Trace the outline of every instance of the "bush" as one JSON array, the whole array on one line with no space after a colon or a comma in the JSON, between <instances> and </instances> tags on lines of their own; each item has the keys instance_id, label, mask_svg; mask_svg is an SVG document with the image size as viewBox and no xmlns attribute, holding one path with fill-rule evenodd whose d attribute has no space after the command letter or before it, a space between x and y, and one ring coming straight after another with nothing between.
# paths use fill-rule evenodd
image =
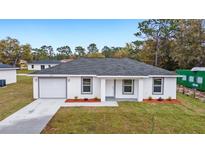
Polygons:
<instances>
[{"instance_id":1,"label":"bush","mask_svg":"<svg viewBox=\"0 0 205 154\"><path fill-rule=\"evenodd\" d=\"M161 101L162 101L164 100L160 97L156 100Z\"/></svg>"},{"instance_id":2,"label":"bush","mask_svg":"<svg viewBox=\"0 0 205 154\"><path fill-rule=\"evenodd\" d=\"M170 97L168 97L167 100L170 101L173 99Z\"/></svg>"},{"instance_id":3,"label":"bush","mask_svg":"<svg viewBox=\"0 0 205 154\"><path fill-rule=\"evenodd\" d=\"M149 95L148 100L152 100L152 97L150 96Z\"/></svg>"},{"instance_id":4,"label":"bush","mask_svg":"<svg viewBox=\"0 0 205 154\"><path fill-rule=\"evenodd\" d=\"M78 99L78 96L75 96L74 99Z\"/></svg>"},{"instance_id":5,"label":"bush","mask_svg":"<svg viewBox=\"0 0 205 154\"><path fill-rule=\"evenodd\" d=\"M97 97L93 98L96 100L99 100L99 98Z\"/></svg>"},{"instance_id":6,"label":"bush","mask_svg":"<svg viewBox=\"0 0 205 154\"><path fill-rule=\"evenodd\" d=\"M84 101L88 101L88 98L84 98Z\"/></svg>"}]
</instances>

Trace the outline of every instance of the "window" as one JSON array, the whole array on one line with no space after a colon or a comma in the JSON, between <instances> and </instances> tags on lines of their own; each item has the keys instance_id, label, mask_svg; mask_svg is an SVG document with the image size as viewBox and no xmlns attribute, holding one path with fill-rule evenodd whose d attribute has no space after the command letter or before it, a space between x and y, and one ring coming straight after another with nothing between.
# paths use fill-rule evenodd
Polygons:
<instances>
[{"instance_id":1,"label":"window","mask_svg":"<svg viewBox=\"0 0 205 154\"><path fill-rule=\"evenodd\" d=\"M48 65L49 69L51 66L52 65Z\"/></svg>"},{"instance_id":2,"label":"window","mask_svg":"<svg viewBox=\"0 0 205 154\"><path fill-rule=\"evenodd\" d=\"M41 70L45 69L45 65L41 65Z\"/></svg>"},{"instance_id":3,"label":"window","mask_svg":"<svg viewBox=\"0 0 205 154\"><path fill-rule=\"evenodd\" d=\"M31 65L32 69L34 68L34 65Z\"/></svg>"},{"instance_id":4,"label":"window","mask_svg":"<svg viewBox=\"0 0 205 154\"><path fill-rule=\"evenodd\" d=\"M182 78L183 81L186 81L187 79L188 78L184 75Z\"/></svg>"},{"instance_id":5,"label":"window","mask_svg":"<svg viewBox=\"0 0 205 154\"><path fill-rule=\"evenodd\" d=\"M134 83L134 80L123 80L123 94L133 94L134 92L134 85L133 87Z\"/></svg>"},{"instance_id":6,"label":"window","mask_svg":"<svg viewBox=\"0 0 205 154\"><path fill-rule=\"evenodd\" d=\"M92 78L82 78L82 93L85 94L91 94L92 92Z\"/></svg>"},{"instance_id":7,"label":"window","mask_svg":"<svg viewBox=\"0 0 205 154\"><path fill-rule=\"evenodd\" d=\"M153 81L153 94L163 94L163 78L154 78Z\"/></svg>"},{"instance_id":8,"label":"window","mask_svg":"<svg viewBox=\"0 0 205 154\"><path fill-rule=\"evenodd\" d=\"M194 82L194 77L193 76L189 76L189 82Z\"/></svg>"},{"instance_id":9,"label":"window","mask_svg":"<svg viewBox=\"0 0 205 154\"><path fill-rule=\"evenodd\" d=\"M198 84L202 84L203 82L203 78L201 77L197 77L197 82Z\"/></svg>"}]
</instances>

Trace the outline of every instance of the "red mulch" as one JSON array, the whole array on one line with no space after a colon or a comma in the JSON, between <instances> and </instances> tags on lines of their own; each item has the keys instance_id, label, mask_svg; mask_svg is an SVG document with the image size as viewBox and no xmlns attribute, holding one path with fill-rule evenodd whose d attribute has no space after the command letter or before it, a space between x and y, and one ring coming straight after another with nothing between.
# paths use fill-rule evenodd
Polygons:
<instances>
[{"instance_id":1,"label":"red mulch","mask_svg":"<svg viewBox=\"0 0 205 154\"><path fill-rule=\"evenodd\" d=\"M87 100L83 99L68 99L64 101L67 103L80 103L78 102L83 103L94 103L98 102L98 103L102 100L98 99L85 99Z\"/></svg>"},{"instance_id":2,"label":"red mulch","mask_svg":"<svg viewBox=\"0 0 205 154\"><path fill-rule=\"evenodd\" d=\"M175 99L170 100L164 99L164 100L150 99L152 100L148 99L144 99L143 101L147 103L151 103L160 104L181 104L181 102L179 100Z\"/></svg>"}]
</instances>

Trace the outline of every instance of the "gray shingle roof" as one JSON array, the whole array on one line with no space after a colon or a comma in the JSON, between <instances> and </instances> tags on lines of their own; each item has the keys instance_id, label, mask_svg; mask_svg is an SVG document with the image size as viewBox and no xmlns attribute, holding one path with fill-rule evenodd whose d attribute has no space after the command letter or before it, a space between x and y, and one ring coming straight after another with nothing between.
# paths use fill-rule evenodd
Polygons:
<instances>
[{"instance_id":1,"label":"gray shingle roof","mask_svg":"<svg viewBox=\"0 0 205 154\"><path fill-rule=\"evenodd\" d=\"M62 63L58 60L37 60L39 61L35 61L28 63L31 64L58 64Z\"/></svg>"},{"instance_id":2,"label":"gray shingle roof","mask_svg":"<svg viewBox=\"0 0 205 154\"><path fill-rule=\"evenodd\" d=\"M13 66L6 64L1 64L0 62L0 69L3 68L15 68Z\"/></svg>"},{"instance_id":3,"label":"gray shingle roof","mask_svg":"<svg viewBox=\"0 0 205 154\"><path fill-rule=\"evenodd\" d=\"M137 76L158 75L175 75L175 73L168 71L164 69L160 68L150 65L134 60L126 58L79 58L81 59L74 60L66 63L62 63L59 65L43 70L35 72L31 74L58 74L79 75L97 75L101 76L105 75L112 76Z\"/></svg>"}]
</instances>

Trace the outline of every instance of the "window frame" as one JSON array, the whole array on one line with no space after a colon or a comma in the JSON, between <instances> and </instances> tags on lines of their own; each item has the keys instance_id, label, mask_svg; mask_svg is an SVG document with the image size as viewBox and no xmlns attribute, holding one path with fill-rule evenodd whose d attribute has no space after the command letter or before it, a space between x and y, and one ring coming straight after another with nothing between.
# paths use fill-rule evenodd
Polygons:
<instances>
[{"instance_id":1,"label":"window frame","mask_svg":"<svg viewBox=\"0 0 205 154\"><path fill-rule=\"evenodd\" d=\"M42 71L43 70L44 70L45 69L45 65L40 65ZM42 68L43 66L43 69Z\"/></svg>"},{"instance_id":2,"label":"window frame","mask_svg":"<svg viewBox=\"0 0 205 154\"><path fill-rule=\"evenodd\" d=\"M196 78L196 82L199 84L203 84L203 77L199 76ZM201 80L201 82L198 81L199 77Z\"/></svg>"},{"instance_id":3,"label":"window frame","mask_svg":"<svg viewBox=\"0 0 205 154\"><path fill-rule=\"evenodd\" d=\"M187 81L187 77L188 76L184 75L183 74L182 81Z\"/></svg>"},{"instance_id":4,"label":"window frame","mask_svg":"<svg viewBox=\"0 0 205 154\"><path fill-rule=\"evenodd\" d=\"M81 77L81 94L93 94L93 78L91 77ZM90 85L85 85L86 86L90 86L90 92L84 92L83 89L84 91L83 87L84 87L83 83L84 85L83 81L85 79L90 79Z\"/></svg>"},{"instance_id":5,"label":"window frame","mask_svg":"<svg viewBox=\"0 0 205 154\"><path fill-rule=\"evenodd\" d=\"M122 94L125 95L133 95L134 93L134 80L133 79L123 79L122 82ZM126 86L131 86L131 92L127 92L123 91L126 89L124 87ZM131 85L128 85L124 84L124 81L127 80L131 80L132 81Z\"/></svg>"},{"instance_id":6,"label":"window frame","mask_svg":"<svg viewBox=\"0 0 205 154\"><path fill-rule=\"evenodd\" d=\"M189 76L189 77L188 81L192 83L194 82L194 78L195 80L194 76L193 76ZM190 78L192 77L193 79L193 81L190 81Z\"/></svg>"},{"instance_id":7,"label":"window frame","mask_svg":"<svg viewBox=\"0 0 205 154\"><path fill-rule=\"evenodd\" d=\"M34 69L34 65L32 63L31 68Z\"/></svg>"},{"instance_id":8,"label":"window frame","mask_svg":"<svg viewBox=\"0 0 205 154\"><path fill-rule=\"evenodd\" d=\"M152 94L155 95L163 95L164 93L164 78L153 78L152 81ZM159 80L157 79L161 79L161 85L155 85L154 84L154 80ZM161 88L161 92L154 92L154 87L157 87L155 86L159 87L160 86Z\"/></svg>"}]
</instances>

